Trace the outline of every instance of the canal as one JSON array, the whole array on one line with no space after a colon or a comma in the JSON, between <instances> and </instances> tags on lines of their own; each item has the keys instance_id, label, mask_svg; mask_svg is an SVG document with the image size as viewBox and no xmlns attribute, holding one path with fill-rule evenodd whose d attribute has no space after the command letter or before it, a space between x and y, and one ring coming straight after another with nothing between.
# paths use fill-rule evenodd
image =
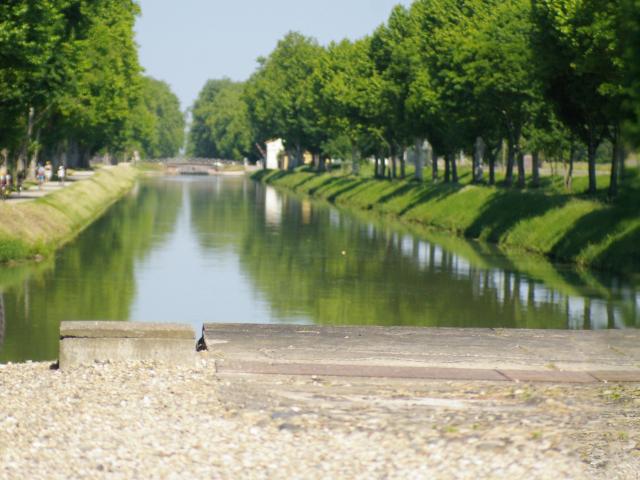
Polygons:
<instances>
[{"instance_id":1,"label":"canal","mask_svg":"<svg viewBox=\"0 0 640 480\"><path fill-rule=\"evenodd\" d=\"M0 362L54 360L57 356L59 323L64 320L118 320L191 323L196 331L206 322L271 323L580 329L633 328L640 326L640 286L615 277L553 264L540 257L500 251L494 247L432 232L413 230L375 218L358 215L283 193L244 178L220 177L170 177L144 180L109 212L50 260L33 265L0 269Z\"/></svg>"}]
</instances>

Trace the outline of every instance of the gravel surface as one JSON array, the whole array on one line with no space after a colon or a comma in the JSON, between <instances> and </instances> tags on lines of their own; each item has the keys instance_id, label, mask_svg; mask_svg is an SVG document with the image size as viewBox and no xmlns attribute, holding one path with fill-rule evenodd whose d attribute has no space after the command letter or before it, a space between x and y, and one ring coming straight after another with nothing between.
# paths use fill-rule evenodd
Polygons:
<instances>
[{"instance_id":1,"label":"gravel surface","mask_svg":"<svg viewBox=\"0 0 640 480\"><path fill-rule=\"evenodd\" d=\"M204 355L198 368L180 369L151 364L99 365L67 371L51 370L48 364L0 365L0 478L259 478L389 478L498 479L502 478L557 479L565 478L640 479L640 385L533 385L479 382L474 383L244 375L216 375L213 361Z\"/></svg>"}]
</instances>

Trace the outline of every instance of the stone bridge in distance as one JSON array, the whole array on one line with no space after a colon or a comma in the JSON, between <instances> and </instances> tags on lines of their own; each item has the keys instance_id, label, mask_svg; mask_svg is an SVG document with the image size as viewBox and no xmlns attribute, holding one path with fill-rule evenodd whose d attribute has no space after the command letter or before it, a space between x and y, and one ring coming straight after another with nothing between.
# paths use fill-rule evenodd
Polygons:
<instances>
[{"instance_id":1,"label":"stone bridge in distance","mask_svg":"<svg viewBox=\"0 0 640 480\"><path fill-rule=\"evenodd\" d=\"M173 158L171 159L155 159L151 163L161 164L165 166L168 174L173 175L216 175L223 171L233 168L238 168L243 166L242 162L220 159L198 158Z\"/></svg>"}]
</instances>

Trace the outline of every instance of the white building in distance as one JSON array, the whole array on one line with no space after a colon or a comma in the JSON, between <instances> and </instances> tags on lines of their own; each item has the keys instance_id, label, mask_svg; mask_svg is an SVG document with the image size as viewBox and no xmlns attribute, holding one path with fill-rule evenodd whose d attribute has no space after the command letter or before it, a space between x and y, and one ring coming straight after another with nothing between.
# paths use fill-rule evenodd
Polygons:
<instances>
[{"instance_id":1,"label":"white building in distance","mask_svg":"<svg viewBox=\"0 0 640 480\"><path fill-rule=\"evenodd\" d=\"M284 150L284 145L282 139L275 139L266 142L266 169L277 169L282 168L279 161L279 158Z\"/></svg>"}]
</instances>

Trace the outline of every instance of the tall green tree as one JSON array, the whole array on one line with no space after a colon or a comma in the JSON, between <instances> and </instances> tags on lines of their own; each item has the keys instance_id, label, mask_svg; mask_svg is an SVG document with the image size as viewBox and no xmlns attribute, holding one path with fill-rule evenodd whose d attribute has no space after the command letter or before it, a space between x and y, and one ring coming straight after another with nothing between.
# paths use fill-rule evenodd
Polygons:
<instances>
[{"instance_id":1,"label":"tall green tree","mask_svg":"<svg viewBox=\"0 0 640 480\"><path fill-rule=\"evenodd\" d=\"M578 0L574 1L548 0L532 0L533 21L535 25L533 38L536 51L536 63L546 96L554 106L558 116L587 147L589 168L589 193L596 193L596 154L599 146L605 138L610 138L616 146L617 152L624 97L623 82L624 72L623 49L619 41L620 1ZM616 169L616 159L612 164L612 193L615 194L617 178Z\"/></svg>"},{"instance_id":2,"label":"tall green tree","mask_svg":"<svg viewBox=\"0 0 640 480\"><path fill-rule=\"evenodd\" d=\"M224 79L207 81L193 108L193 121L190 134L190 154L195 156L236 160L247 158L255 159L258 153L254 143L253 131L249 119L246 103L243 99L245 84Z\"/></svg>"},{"instance_id":3,"label":"tall green tree","mask_svg":"<svg viewBox=\"0 0 640 480\"><path fill-rule=\"evenodd\" d=\"M322 117L322 127L334 137L346 136L349 140L354 173L358 173L359 157L364 154L375 155L380 153L380 146L376 144L376 140L381 140L382 136L377 128L375 120L379 115L381 98L381 82L370 56L370 39L368 37L354 42L347 40L329 45L328 49L315 73L314 80L318 86L319 90L317 107ZM325 150L331 150L330 147L325 146Z\"/></svg>"},{"instance_id":4,"label":"tall green tree","mask_svg":"<svg viewBox=\"0 0 640 480\"><path fill-rule=\"evenodd\" d=\"M304 150L317 148L318 131L321 122L313 103L312 77L322 53L322 49L315 40L292 31L282 39L268 58L261 59L257 72L247 82L245 93L249 116L256 132L261 136L263 141L273 138L282 138L291 160L288 167L293 168L301 163Z\"/></svg>"},{"instance_id":5,"label":"tall green tree","mask_svg":"<svg viewBox=\"0 0 640 480\"><path fill-rule=\"evenodd\" d=\"M200 91L197 99L191 109L191 123L188 140L187 153L191 156L206 158L214 158L219 157L211 130L207 127L207 119L213 114L212 107L214 101L221 91L230 86L233 82L227 78L222 79L208 80Z\"/></svg>"},{"instance_id":6,"label":"tall green tree","mask_svg":"<svg viewBox=\"0 0 640 480\"><path fill-rule=\"evenodd\" d=\"M425 132L436 153L444 155L445 161L445 181L457 182L458 177L455 159L458 151L472 144L474 140L469 128L469 112L468 103L469 89L460 84L464 79L461 63L455 57L462 39L456 28L470 12L462 0L442 0L438 2L427 0L417 0L411 7L411 16L415 23L416 47L420 53L420 60L413 76L407 104L411 113L411 124ZM434 178L438 175L434 167Z\"/></svg>"},{"instance_id":7,"label":"tall green tree","mask_svg":"<svg viewBox=\"0 0 640 480\"><path fill-rule=\"evenodd\" d=\"M139 145L140 152L143 158L170 158L176 156L180 151L184 143L185 120L177 97L166 83L149 77L142 77L142 100L138 105L133 120L134 129L133 142Z\"/></svg>"},{"instance_id":8,"label":"tall green tree","mask_svg":"<svg viewBox=\"0 0 640 480\"><path fill-rule=\"evenodd\" d=\"M51 0L39 2L24 1L1 2L0 7L0 146L9 150L14 161L31 147L33 131L41 125L51 111L60 92L66 84L66 78L61 74L68 49L66 30L67 20L65 13L71 2L63 0Z\"/></svg>"},{"instance_id":9,"label":"tall green tree","mask_svg":"<svg viewBox=\"0 0 640 480\"><path fill-rule=\"evenodd\" d=\"M12 157L25 159L26 151L34 153L32 162L41 146L52 156L62 152L64 162L67 152L82 153L85 162L92 153L102 152L121 153L125 158L132 143L132 113L140 99L141 69L138 60L133 28L139 8L133 0L114 2L110 0L46 0L39 2L17 0L0 5L0 53L2 60L0 72L0 121L3 125L0 143L13 152Z\"/></svg>"},{"instance_id":10,"label":"tall green tree","mask_svg":"<svg viewBox=\"0 0 640 480\"><path fill-rule=\"evenodd\" d=\"M413 130L410 124L410 117L407 110L407 102L410 92L410 83L412 72L412 67L416 60L415 56L416 52L414 40L410 15L407 9L401 6L397 6L392 11L386 24L376 29L371 39L370 54L380 80L381 100L377 118L377 127L381 131L387 147L387 155L391 157L391 166L390 177L397 177L397 163L400 162L400 176L405 177L404 149L412 142Z\"/></svg>"},{"instance_id":11,"label":"tall green tree","mask_svg":"<svg viewBox=\"0 0 640 480\"><path fill-rule=\"evenodd\" d=\"M624 83L627 90L628 97L625 104L625 110L627 117L624 127L626 140L636 147L640 145L640 52L638 48L640 44L640 0L623 0L621 3L622 7L621 20L620 24L621 30L621 43L624 49L625 69L625 79Z\"/></svg>"},{"instance_id":12,"label":"tall green tree","mask_svg":"<svg viewBox=\"0 0 640 480\"><path fill-rule=\"evenodd\" d=\"M142 98L142 71L134 38L135 19L139 12L138 4L132 0L117 2L106 0L91 1L83 0L75 4L73 14L77 19L71 29L75 41L72 57L73 71L72 86L59 103L59 120L52 122L51 129L55 132L60 132L59 123L63 123L67 143L78 143L83 154L82 164L92 154L100 152L128 159L135 147L133 118L132 114Z\"/></svg>"},{"instance_id":13,"label":"tall green tree","mask_svg":"<svg viewBox=\"0 0 640 480\"><path fill-rule=\"evenodd\" d=\"M531 68L535 60L530 43L530 35L532 30L530 0L509 0L497 2L490 0L476 0L468 3L475 6L473 15L462 24L468 35L458 30L456 37L464 40L455 50L454 56L462 66L463 78L457 83L470 92L469 117L476 116L481 119L480 125L485 132L491 127L491 120L499 122L508 144L508 153L505 183L509 186L513 183L513 172L516 161L518 168L518 186L525 187L524 154L522 147L523 130L533 119L536 106L543 102L539 84ZM496 134L479 132L482 136L496 139Z\"/></svg>"}]
</instances>

